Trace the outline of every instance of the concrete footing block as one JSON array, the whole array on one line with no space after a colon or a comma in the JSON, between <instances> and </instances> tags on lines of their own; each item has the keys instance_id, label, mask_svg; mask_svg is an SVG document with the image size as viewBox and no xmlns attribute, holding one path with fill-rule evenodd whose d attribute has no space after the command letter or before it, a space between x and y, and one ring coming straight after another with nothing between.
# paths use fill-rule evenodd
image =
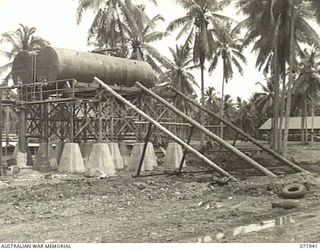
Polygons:
<instances>
[{"instance_id":1,"label":"concrete footing block","mask_svg":"<svg viewBox=\"0 0 320 250\"><path fill-rule=\"evenodd\" d=\"M33 161L30 149L27 143L25 147L26 148L26 152L21 152L19 148L19 143L17 143L14 150L13 154L13 158L14 160L13 165L17 166L19 168L32 168L33 164Z\"/></svg>"},{"instance_id":2,"label":"concrete footing block","mask_svg":"<svg viewBox=\"0 0 320 250\"><path fill-rule=\"evenodd\" d=\"M65 143L58 168L59 173L60 172L79 173L85 172L85 168L80 149L79 145L76 143Z\"/></svg>"},{"instance_id":3,"label":"concrete footing block","mask_svg":"<svg viewBox=\"0 0 320 250\"><path fill-rule=\"evenodd\" d=\"M124 164L123 159L120 152L118 143L114 142L109 142L108 145L113 162L116 170L119 169L124 169Z\"/></svg>"},{"instance_id":4,"label":"concrete footing block","mask_svg":"<svg viewBox=\"0 0 320 250\"><path fill-rule=\"evenodd\" d=\"M18 151L15 156L16 164L17 167L20 168L31 168L31 166L28 166L27 163L27 154L26 152L22 152Z\"/></svg>"},{"instance_id":5,"label":"concrete footing block","mask_svg":"<svg viewBox=\"0 0 320 250\"><path fill-rule=\"evenodd\" d=\"M157 158L155 154L153 145L150 141L147 146L145 155L141 170L142 171L149 171L153 170L153 168L157 166ZM133 147L131 154L128 161L128 169L134 171L136 171L138 168L140 160L140 158L142 154L144 146L144 143L136 143Z\"/></svg>"},{"instance_id":6,"label":"concrete footing block","mask_svg":"<svg viewBox=\"0 0 320 250\"><path fill-rule=\"evenodd\" d=\"M109 176L115 176L116 174L115 168L109 149L108 145L105 143L95 143L97 144L93 144L91 153L87 162L86 167L86 175L89 176L97 176L99 177L104 176L102 177Z\"/></svg>"},{"instance_id":7,"label":"concrete footing block","mask_svg":"<svg viewBox=\"0 0 320 250\"><path fill-rule=\"evenodd\" d=\"M80 145L80 149L82 156L85 166L86 166L87 162L88 162L90 155L92 151L93 143L85 142L86 143L81 143Z\"/></svg>"},{"instance_id":8,"label":"concrete footing block","mask_svg":"<svg viewBox=\"0 0 320 250\"><path fill-rule=\"evenodd\" d=\"M176 170L174 169L179 169L181 161L183 157L183 151L181 145L175 142L170 142L168 145L166 152L165 158L164 159L163 166L167 169L171 169ZM183 167L187 166L184 160Z\"/></svg>"},{"instance_id":9,"label":"concrete footing block","mask_svg":"<svg viewBox=\"0 0 320 250\"><path fill-rule=\"evenodd\" d=\"M55 151L52 143L40 143L37 154L36 154L34 162L34 169L42 171L46 171L57 170L58 168L58 162L55 156Z\"/></svg>"},{"instance_id":10,"label":"concrete footing block","mask_svg":"<svg viewBox=\"0 0 320 250\"><path fill-rule=\"evenodd\" d=\"M129 151L127 146L125 142L120 142L119 145L119 149L123 160L124 168L127 168L128 166L129 155Z\"/></svg>"}]
</instances>

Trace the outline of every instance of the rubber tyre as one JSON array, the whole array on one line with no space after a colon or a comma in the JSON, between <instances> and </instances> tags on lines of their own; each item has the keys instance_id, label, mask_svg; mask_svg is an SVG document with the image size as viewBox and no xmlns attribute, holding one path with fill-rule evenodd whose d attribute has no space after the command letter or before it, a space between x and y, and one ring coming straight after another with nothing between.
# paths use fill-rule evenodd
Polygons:
<instances>
[{"instance_id":1,"label":"rubber tyre","mask_svg":"<svg viewBox=\"0 0 320 250\"><path fill-rule=\"evenodd\" d=\"M303 198L307 191L306 187L302 184L288 184L283 187L281 194L282 197L289 199L298 199Z\"/></svg>"}]
</instances>

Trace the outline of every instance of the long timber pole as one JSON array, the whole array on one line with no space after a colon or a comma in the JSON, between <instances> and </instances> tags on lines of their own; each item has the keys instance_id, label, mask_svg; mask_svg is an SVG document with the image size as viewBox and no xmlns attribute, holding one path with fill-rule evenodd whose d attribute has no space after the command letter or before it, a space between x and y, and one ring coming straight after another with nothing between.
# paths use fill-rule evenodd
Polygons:
<instances>
[{"instance_id":1,"label":"long timber pole","mask_svg":"<svg viewBox=\"0 0 320 250\"><path fill-rule=\"evenodd\" d=\"M309 172L304 169L290 161L273 150L267 147L251 136L230 122L222 118L213 112L203 107L198 104L193 100L188 97L180 91L172 87L170 87L173 91L182 97L182 98L191 103L200 109L206 112L211 115L218 120L222 122L226 125L230 127L247 139L265 151L290 167L298 171L303 172Z\"/></svg>"},{"instance_id":2,"label":"long timber pole","mask_svg":"<svg viewBox=\"0 0 320 250\"><path fill-rule=\"evenodd\" d=\"M141 89L170 109L172 111L178 115L186 120L195 127L215 141L236 155L241 159L245 161L253 167L257 169L259 171L267 176L272 177L276 177L276 175L255 161L234 147L230 144L226 142L218 136L213 133L197 122L178 109L156 94L142 85L141 83L137 82L136 81L136 86L140 87Z\"/></svg>"},{"instance_id":3,"label":"long timber pole","mask_svg":"<svg viewBox=\"0 0 320 250\"><path fill-rule=\"evenodd\" d=\"M216 164L193 148L179 138L164 127L158 122L153 119L138 108L113 90L106 84L102 81L96 77L93 79L116 98L131 108L146 119L147 120L160 130L166 134L179 144L209 165L211 168L228 177L236 181L237 179L221 168Z\"/></svg>"}]
</instances>

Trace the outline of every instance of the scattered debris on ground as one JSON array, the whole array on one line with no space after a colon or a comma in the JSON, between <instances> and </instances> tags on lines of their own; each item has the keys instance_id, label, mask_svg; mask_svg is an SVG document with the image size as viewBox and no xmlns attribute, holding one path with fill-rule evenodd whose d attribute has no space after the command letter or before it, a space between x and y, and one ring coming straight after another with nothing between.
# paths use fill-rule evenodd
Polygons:
<instances>
[{"instance_id":1,"label":"scattered debris on ground","mask_svg":"<svg viewBox=\"0 0 320 250\"><path fill-rule=\"evenodd\" d=\"M268 220L294 212L302 214L306 213L309 209L320 205L320 178L318 174L298 173L271 179L263 176L247 177L237 182L205 173L174 175L163 175L150 177L132 178L130 172L122 171L115 177L101 179L97 178L87 178L81 175L63 174L55 172L41 173L27 168L12 176L4 176L0 178L0 203L0 223L4 226L0 230L0 242L7 242L169 242L197 242L195 235L218 235L210 239L215 242L257 242L258 233L251 233L249 238L239 235L232 237L228 233L232 228L261 221ZM305 197L294 201L285 199L280 196L282 190L287 184L303 184L306 188ZM311 242L315 239L310 231L303 240ZM277 241L278 236L274 235L273 241ZM302 238L296 237L295 240L299 242Z\"/></svg>"}]
</instances>

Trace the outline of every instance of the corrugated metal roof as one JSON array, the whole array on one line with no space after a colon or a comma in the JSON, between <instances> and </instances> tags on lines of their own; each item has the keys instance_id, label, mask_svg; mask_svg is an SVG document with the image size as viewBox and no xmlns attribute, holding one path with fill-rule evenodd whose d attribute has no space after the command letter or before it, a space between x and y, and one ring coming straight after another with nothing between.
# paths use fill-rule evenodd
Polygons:
<instances>
[{"instance_id":1,"label":"corrugated metal roof","mask_svg":"<svg viewBox=\"0 0 320 250\"><path fill-rule=\"evenodd\" d=\"M289 129L301 129L301 117L290 117L289 120ZM261 130L270 130L271 128L271 118L270 118L258 129ZM320 116L315 116L313 119L313 128L316 129L320 129ZM312 125L312 117L310 116L308 117L307 118L307 128L310 129L311 129ZM282 127L284 130L284 120L283 123Z\"/></svg>"}]
</instances>

